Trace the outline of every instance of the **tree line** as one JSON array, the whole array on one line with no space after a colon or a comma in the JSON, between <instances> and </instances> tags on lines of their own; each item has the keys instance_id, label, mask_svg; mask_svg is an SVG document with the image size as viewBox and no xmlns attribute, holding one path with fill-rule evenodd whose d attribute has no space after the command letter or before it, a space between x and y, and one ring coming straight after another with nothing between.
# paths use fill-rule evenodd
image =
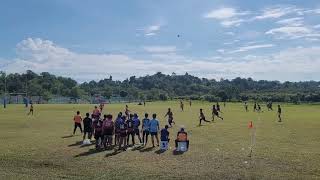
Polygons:
<instances>
[{"instance_id":1,"label":"tree line","mask_svg":"<svg viewBox=\"0 0 320 180\"><path fill-rule=\"evenodd\" d=\"M10 93L18 93L25 92L30 96L42 96L44 100L48 100L55 95L76 98L82 98L96 95L100 95L108 99L113 96L143 100L157 100L182 99L203 100L212 102L219 101L245 101L249 100L260 101L289 102L297 103L302 102L320 102L320 82L316 81L292 82L285 82L261 80L257 81L250 78L242 78L238 77L232 80L224 79L219 80L195 77L187 73L183 75L178 75L174 73L170 75L166 75L159 72L153 75L148 75L141 77L132 76L122 81L113 80L111 76L99 81L93 81L80 83L70 78L58 76L45 72L38 74L29 70L21 74L16 73L10 74L6 74L0 71L0 94L4 94L6 80L6 90Z\"/></svg>"}]
</instances>

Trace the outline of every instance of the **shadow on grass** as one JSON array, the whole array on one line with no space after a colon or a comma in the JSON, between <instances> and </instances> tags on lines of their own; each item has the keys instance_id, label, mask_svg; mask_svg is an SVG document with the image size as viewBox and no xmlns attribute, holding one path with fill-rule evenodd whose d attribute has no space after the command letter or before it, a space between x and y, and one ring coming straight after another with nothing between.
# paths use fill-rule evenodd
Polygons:
<instances>
[{"instance_id":1,"label":"shadow on grass","mask_svg":"<svg viewBox=\"0 0 320 180\"><path fill-rule=\"evenodd\" d=\"M68 145L68 147L78 146L82 145L82 141L78 141L73 144Z\"/></svg>"},{"instance_id":2,"label":"shadow on grass","mask_svg":"<svg viewBox=\"0 0 320 180\"><path fill-rule=\"evenodd\" d=\"M105 156L105 157L109 157L114 156L124 151L120 150L115 150L115 151L111 153L107 153Z\"/></svg>"},{"instance_id":3,"label":"shadow on grass","mask_svg":"<svg viewBox=\"0 0 320 180\"><path fill-rule=\"evenodd\" d=\"M148 148L138 150L141 152L149 152L153 150L155 148L153 147L150 147Z\"/></svg>"},{"instance_id":4,"label":"shadow on grass","mask_svg":"<svg viewBox=\"0 0 320 180\"><path fill-rule=\"evenodd\" d=\"M74 156L75 157L79 157L86 156L98 153L103 152L103 149L98 150L94 148L95 149L90 149L89 151L85 152L79 154Z\"/></svg>"},{"instance_id":5,"label":"shadow on grass","mask_svg":"<svg viewBox=\"0 0 320 180\"><path fill-rule=\"evenodd\" d=\"M133 151L137 151L137 150L141 151L144 147L145 146L138 146L136 147L135 147L131 150Z\"/></svg>"},{"instance_id":6,"label":"shadow on grass","mask_svg":"<svg viewBox=\"0 0 320 180\"><path fill-rule=\"evenodd\" d=\"M160 155L161 154L167 151L165 150L160 149L156 151L155 152L155 153Z\"/></svg>"},{"instance_id":7,"label":"shadow on grass","mask_svg":"<svg viewBox=\"0 0 320 180\"><path fill-rule=\"evenodd\" d=\"M65 136L60 137L62 138L70 138L74 136L72 135L69 135Z\"/></svg>"},{"instance_id":8,"label":"shadow on grass","mask_svg":"<svg viewBox=\"0 0 320 180\"><path fill-rule=\"evenodd\" d=\"M113 150L116 146L117 145L111 145L109 146L108 146L104 149L107 151Z\"/></svg>"},{"instance_id":9,"label":"shadow on grass","mask_svg":"<svg viewBox=\"0 0 320 180\"><path fill-rule=\"evenodd\" d=\"M173 153L173 155L181 155L185 153L182 151L178 151L174 150Z\"/></svg>"}]
</instances>

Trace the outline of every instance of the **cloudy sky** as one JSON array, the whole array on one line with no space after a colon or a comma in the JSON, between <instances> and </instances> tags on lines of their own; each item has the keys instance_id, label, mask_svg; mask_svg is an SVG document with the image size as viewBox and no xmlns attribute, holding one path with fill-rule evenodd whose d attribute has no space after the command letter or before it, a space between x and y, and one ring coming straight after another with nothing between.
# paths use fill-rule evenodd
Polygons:
<instances>
[{"instance_id":1,"label":"cloudy sky","mask_svg":"<svg viewBox=\"0 0 320 180\"><path fill-rule=\"evenodd\" d=\"M16 0L2 0L0 8L0 70L8 72L23 72L28 69L38 72L46 71L58 75L71 77L81 82L91 80L98 80L112 75L114 79L122 80L132 75L139 76L150 74L160 71L167 74L174 72L178 74L188 73L197 76L218 79L222 78L251 77L255 79L290 81L320 80L320 0L265 0L261 1L251 0L242 1L236 0L185 0L181 1L163 0L159 1L141 0L122 1L118 0L30 0L26 1Z\"/></svg>"}]
</instances>

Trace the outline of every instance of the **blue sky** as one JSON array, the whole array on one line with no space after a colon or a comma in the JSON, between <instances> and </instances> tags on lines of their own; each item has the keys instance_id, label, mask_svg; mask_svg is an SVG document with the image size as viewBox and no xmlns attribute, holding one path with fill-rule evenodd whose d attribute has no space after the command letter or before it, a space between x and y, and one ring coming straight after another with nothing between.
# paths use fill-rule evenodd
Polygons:
<instances>
[{"instance_id":1,"label":"blue sky","mask_svg":"<svg viewBox=\"0 0 320 180\"><path fill-rule=\"evenodd\" d=\"M159 1L141 0L124 1L86 0L30 0L26 1L10 0L3 0L0 7L0 70L8 72L22 72L28 69L38 72L47 71L57 75L69 76L79 81L98 80L111 75L116 79L123 79L133 75L140 76L160 71L169 74L173 72L180 74L187 72L197 76L218 79L222 78L249 77L256 79L278 80L283 81L320 80L320 2L316 0L301 1L287 0L242 1L236 0L183 0L172 1L166 0Z\"/></svg>"}]
</instances>

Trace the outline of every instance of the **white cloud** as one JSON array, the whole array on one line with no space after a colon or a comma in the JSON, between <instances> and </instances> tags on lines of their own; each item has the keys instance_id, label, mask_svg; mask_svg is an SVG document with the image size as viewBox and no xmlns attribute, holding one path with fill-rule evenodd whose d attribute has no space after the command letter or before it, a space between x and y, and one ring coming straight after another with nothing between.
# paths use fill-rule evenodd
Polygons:
<instances>
[{"instance_id":1,"label":"white cloud","mask_svg":"<svg viewBox=\"0 0 320 180\"><path fill-rule=\"evenodd\" d=\"M164 53L175 52L177 50L175 46L146 46L144 47L143 47L145 51L146 51L150 53Z\"/></svg>"},{"instance_id":2,"label":"white cloud","mask_svg":"<svg viewBox=\"0 0 320 180\"><path fill-rule=\"evenodd\" d=\"M227 19L231 18L235 16L237 16L237 14L238 14L234 8L219 8L221 9L216 9L211 11L204 15L205 18L208 18L221 19L219 20L223 19Z\"/></svg>"},{"instance_id":3,"label":"white cloud","mask_svg":"<svg viewBox=\"0 0 320 180\"><path fill-rule=\"evenodd\" d=\"M202 77L213 78L218 78L252 77L256 79L279 80L290 80L294 81L305 80L320 80L320 46L305 48L291 48L266 57L262 56L255 56L248 54L242 57L213 57L208 59L194 58L178 55L174 53L158 54L153 54L150 58L138 59L121 54L90 54L73 52L65 48L59 46L50 41L38 39L27 39L17 46L18 57L12 60L5 62L1 60L0 67L8 72L22 72L28 69L38 72L46 71L57 75L68 76L80 81L96 80L104 78L111 75L116 79L124 79L132 75L139 76L150 74L160 71L167 74L174 72L181 74L188 73ZM258 47L250 48L241 47L245 49L253 49Z\"/></svg>"},{"instance_id":4,"label":"white cloud","mask_svg":"<svg viewBox=\"0 0 320 180\"><path fill-rule=\"evenodd\" d=\"M316 14L320 14L320 9L308 9L310 10L305 10L304 13L311 13Z\"/></svg>"},{"instance_id":5,"label":"white cloud","mask_svg":"<svg viewBox=\"0 0 320 180\"><path fill-rule=\"evenodd\" d=\"M225 27L229 27L233 26L237 27L237 26L241 25L242 21L243 22L245 21L242 19L235 19L231 20L227 20L221 21L221 25Z\"/></svg>"},{"instance_id":6,"label":"white cloud","mask_svg":"<svg viewBox=\"0 0 320 180\"><path fill-rule=\"evenodd\" d=\"M156 33L146 33L145 36L152 36L156 35Z\"/></svg>"},{"instance_id":7,"label":"white cloud","mask_svg":"<svg viewBox=\"0 0 320 180\"><path fill-rule=\"evenodd\" d=\"M143 31L144 35L147 36L153 36L157 35L157 34L160 30L163 25L164 24L153 24L155 25L151 25L141 29L136 29L139 31Z\"/></svg>"},{"instance_id":8,"label":"white cloud","mask_svg":"<svg viewBox=\"0 0 320 180\"><path fill-rule=\"evenodd\" d=\"M226 7L218 9L216 9L211 11L207 13L203 16L204 18L215 19L221 22L220 23L220 24L225 27L238 26L245 21L242 19L238 17L242 16L250 14L248 13L250 12L246 11L241 12L236 10L237 9Z\"/></svg>"},{"instance_id":9,"label":"white cloud","mask_svg":"<svg viewBox=\"0 0 320 180\"><path fill-rule=\"evenodd\" d=\"M289 18L280 20L275 23L285 25L292 26L302 26L303 24L303 19L305 18L301 17L297 17L293 18Z\"/></svg>"},{"instance_id":10,"label":"white cloud","mask_svg":"<svg viewBox=\"0 0 320 180\"><path fill-rule=\"evenodd\" d=\"M269 48L275 46L272 44L258 44L260 45L256 45L244 46L237 49L237 50L231 51L228 53L232 53L243 52L255 49L265 48Z\"/></svg>"},{"instance_id":11,"label":"white cloud","mask_svg":"<svg viewBox=\"0 0 320 180\"><path fill-rule=\"evenodd\" d=\"M236 34L233 32L226 32L225 34L227 35L234 36Z\"/></svg>"},{"instance_id":12,"label":"white cloud","mask_svg":"<svg viewBox=\"0 0 320 180\"><path fill-rule=\"evenodd\" d=\"M308 37L319 37L320 35L320 33L311 29L307 27L301 26L285 26L283 27L275 28L268 31L264 34L269 34L273 35L277 38L282 39L288 38L290 39L294 39Z\"/></svg>"},{"instance_id":13,"label":"white cloud","mask_svg":"<svg viewBox=\"0 0 320 180\"><path fill-rule=\"evenodd\" d=\"M314 26L313 27L317 29L320 28L320 24Z\"/></svg>"},{"instance_id":14,"label":"white cloud","mask_svg":"<svg viewBox=\"0 0 320 180\"><path fill-rule=\"evenodd\" d=\"M217 49L219 50L215 50L220 53L225 53L225 50L223 49Z\"/></svg>"},{"instance_id":15,"label":"white cloud","mask_svg":"<svg viewBox=\"0 0 320 180\"><path fill-rule=\"evenodd\" d=\"M271 34L282 33L290 35L292 34L309 33L311 32L311 30L305 27L296 27L284 26L286 27L275 28L270 30L265 33L267 34Z\"/></svg>"},{"instance_id":16,"label":"white cloud","mask_svg":"<svg viewBox=\"0 0 320 180\"><path fill-rule=\"evenodd\" d=\"M262 14L255 17L254 19L264 19L275 18L279 18L286 15L293 13L298 13L302 11L302 9L295 8L294 6L290 6L288 7L273 7L265 8L262 12Z\"/></svg>"}]
</instances>

